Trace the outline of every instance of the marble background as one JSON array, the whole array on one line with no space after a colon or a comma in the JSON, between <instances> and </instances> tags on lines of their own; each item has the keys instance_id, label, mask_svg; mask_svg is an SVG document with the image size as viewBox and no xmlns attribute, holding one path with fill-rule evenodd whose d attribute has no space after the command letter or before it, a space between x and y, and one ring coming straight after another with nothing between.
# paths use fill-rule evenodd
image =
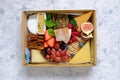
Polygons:
<instances>
[{"instance_id":1,"label":"marble background","mask_svg":"<svg viewBox=\"0 0 120 80\"><path fill-rule=\"evenodd\" d=\"M120 0L0 0L0 80L114 80L120 80L120 29ZM21 12L24 10L50 10L53 9L93 9L97 10L97 50L98 54L97 59L97 66L93 67L23 67L21 61Z\"/></svg>"}]
</instances>

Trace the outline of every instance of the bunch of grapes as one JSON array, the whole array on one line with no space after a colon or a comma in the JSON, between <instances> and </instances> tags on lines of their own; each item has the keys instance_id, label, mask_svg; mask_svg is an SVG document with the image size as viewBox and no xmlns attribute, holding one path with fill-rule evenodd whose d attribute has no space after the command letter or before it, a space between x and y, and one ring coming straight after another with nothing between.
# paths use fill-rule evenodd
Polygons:
<instances>
[{"instance_id":1,"label":"bunch of grapes","mask_svg":"<svg viewBox=\"0 0 120 80\"><path fill-rule=\"evenodd\" d=\"M49 47L46 49L47 55L44 57L51 62L55 62L59 63L62 62L66 62L70 59L70 55L67 53L67 49L65 48L63 48L63 43L61 42L56 42L54 47L52 48ZM61 50L61 48L62 48L62 49Z\"/></svg>"}]
</instances>

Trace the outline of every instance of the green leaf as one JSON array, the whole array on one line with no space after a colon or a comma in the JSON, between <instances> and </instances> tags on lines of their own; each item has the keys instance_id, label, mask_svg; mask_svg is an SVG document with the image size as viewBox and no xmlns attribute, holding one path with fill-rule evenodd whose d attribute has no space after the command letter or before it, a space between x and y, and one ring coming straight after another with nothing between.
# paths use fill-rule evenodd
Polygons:
<instances>
[{"instance_id":1,"label":"green leaf","mask_svg":"<svg viewBox=\"0 0 120 80\"><path fill-rule=\"evenodd\" d=\"M51 25L52 27L56 27L57 25L57 21L55 21L51 23Z\"/></svg>"},{"instance_id":2,"label":"green leaf","mask_svg":"<svg viewBox=\"0 0 120 80\"><path fill-rule=\"evenodd\" d=\"M70 22L75 28L77 25L75 20L73 19L71 19Z\"/></svg>"},{"instance_id":3,"label":"green leaf","mask_svg":"<svg viewBox=\"0 0 120 80\"><path fill-rule=\"evenodd\" d=\"M45 20L45 23L47 27L50 27L50 21L49 20Z\"/></svg>"},{"instance_id":4,"label":"green leaf","mask_svg":"<svg viewBox=\"0 0 120 80\"><path fill-rule=\"evenodd\" d=\"M51 22L53 21L47 20L45 20L45 24L46 24L48 28L56 27L57 25L57 21Z\"/></svg>"},{"instance_id":5,"label":"green leaf","mask_svg":"<svg viewBox=\"0 0 120 80\"><path fill-rule=\"evenodd\" d=\"M51 15L52 14L48 13L45 15L47 16L47 20L50 20L51 19Z\"/></svg>"},{"instance_id":6,"label":"green leaf","mask_svg":"<svg viewBox=\"0 0 120 80\"><path fill-rule=\"evenodd\" d=\"M51 36L55 36L54 30L50 28L49 30L48 28L48 32Z\"/></svg>"}]
</instances>

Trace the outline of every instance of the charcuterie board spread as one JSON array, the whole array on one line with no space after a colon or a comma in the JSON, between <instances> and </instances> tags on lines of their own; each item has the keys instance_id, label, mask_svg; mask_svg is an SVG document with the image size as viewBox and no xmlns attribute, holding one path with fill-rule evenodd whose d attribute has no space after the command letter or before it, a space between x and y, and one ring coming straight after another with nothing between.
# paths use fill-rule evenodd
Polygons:
<instances>
[{"instance_id":1,"label":"charcuterie board spread","mask_svg":"<svg viewBox=\"0 0 120 80\"><path fill-rule=\"evenodd\" d=\"M42 64L46 63L55 64L73 64L90 63L91 61L91 39L95 38L94 37L93 33L94 31L94 26L92 22L91 21L91 17L93 13L93 11L89 11L89 12L74 14L70 13L64 14L66 13L59 13L61 14L46 12L41 12L33 14L28 15L27 18L27 27L28 31L27 38L27 47L25 50L25 62L28 63L38 63Z\"/></svg>"}]
</instances>

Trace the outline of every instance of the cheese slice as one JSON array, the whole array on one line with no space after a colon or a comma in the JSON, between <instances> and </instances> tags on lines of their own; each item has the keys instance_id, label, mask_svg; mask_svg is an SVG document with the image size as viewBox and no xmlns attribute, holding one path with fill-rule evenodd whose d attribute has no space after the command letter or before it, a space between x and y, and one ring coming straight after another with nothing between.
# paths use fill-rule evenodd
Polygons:
<instances>
[{"instance_id":1,"label":"cheese slice","mask_svg":"<svg viewBox=\"0 0 120 80\"><path fill-rule=\"evenodd\" d=\"M32 49L31 52L31 62L34 63L38 63L47 62L47 61L43 56L41 53L41 51L39 50Z\"/></svg>"},{"instance_id":2,"label":"cheese slice","mask_svg":"<svg viewBox=\"0 0 120 80\"><path fill-rule=\"evenodd\" d=\"M44 13L38 13L37 17L38 23L38 34L44 34L44 33L46 29L45 21L46 17L46 14Z\"/></svg>"},{"instance_id":3,"label":"cheese slice","mask_svg":"<svg viewBox=\"0 0 120 80\"><path fill-rule=\"evenodd\" d=\"M87 13L74 18L76 22L78 27L78 31L81 31L81 24L88 21L91 16L93 12L91 11Z\"/></svg>"},{"instance_id":4,"label":"cheese slice","mask_svg":"<svg viewBox=\"0 0 120 80\"><path fill-rule=\"evenodd\" d=\"M78 52L70 61L69 63L83 63L90 62L90 41L88 41Z\"/></svg>"}]
</instances>

